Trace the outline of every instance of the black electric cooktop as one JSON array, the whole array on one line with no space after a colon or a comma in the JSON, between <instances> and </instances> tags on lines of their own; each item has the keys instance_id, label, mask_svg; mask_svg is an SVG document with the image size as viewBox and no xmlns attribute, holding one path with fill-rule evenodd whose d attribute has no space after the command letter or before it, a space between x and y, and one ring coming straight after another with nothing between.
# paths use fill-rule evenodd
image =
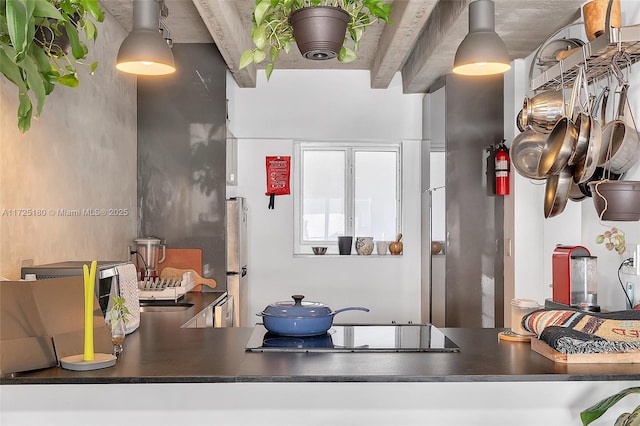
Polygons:
<instances>
[{"instance_id":1,"label":"black electric cooktop","mask_svg":"<svg viewBox=\"0 0 640 426\"><path fill-rule=\"evenodd\" d=\"M335 324L324 334L316 336L294 337L281 336L268 332L263 324L257 324L246 346L246 351L261 352L459 352L460 348L437 328L430 324L393 324L389 325L369 324Z\"/></svg>"}]
</instances>

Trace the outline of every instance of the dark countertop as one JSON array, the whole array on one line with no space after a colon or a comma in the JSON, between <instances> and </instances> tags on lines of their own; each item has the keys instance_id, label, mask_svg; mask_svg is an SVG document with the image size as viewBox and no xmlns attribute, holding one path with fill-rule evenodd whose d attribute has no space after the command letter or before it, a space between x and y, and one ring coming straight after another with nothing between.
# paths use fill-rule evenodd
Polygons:
<instances>
[{"instance_id":1,"label":"dark countertop","mask_svg":"<svg viewBox=\"0 0 640 426\"><path fill-rule=\"evenodd\" d=\"M140 328L126 337L122 354L114 367L98 370L81 372L52 368L5 376L0 379L0 384L77 384L100 383L214 383L237 382L520 382L640 380L640 371L635 364L567 364L555 363L530 350L529 343L511 342L499 342L497 336L502 329L443 328L443 332L461 348L459 353L256 353L244 351L253 328L180 328L180 326L215 300L220 293L188 293L185 299L195 304L190 310L178 312L142 312Z\"/></svg>"}]
</instances>

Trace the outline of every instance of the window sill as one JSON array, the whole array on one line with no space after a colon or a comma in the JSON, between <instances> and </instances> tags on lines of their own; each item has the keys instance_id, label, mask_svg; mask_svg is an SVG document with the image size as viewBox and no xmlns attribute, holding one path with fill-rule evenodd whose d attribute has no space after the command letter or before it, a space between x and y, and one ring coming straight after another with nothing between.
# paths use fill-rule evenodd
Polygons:
<instances>
[{"instance_id":1,"label":"window sill","mask_svg":"<svg viewBox=\"0 0 640 426\"><path fill-rule=\"evenodd\" d=\"M377 258L399 258L403 257L403 254L397 255L392 255L388 254L384 255L373 254L369 255L360 255L353 253L349 255L344 255L328 253L323 255L307 254L294 254L293 257L296 258L311 258L309 257L318 258Z\"/></svg>"}]
</instances>

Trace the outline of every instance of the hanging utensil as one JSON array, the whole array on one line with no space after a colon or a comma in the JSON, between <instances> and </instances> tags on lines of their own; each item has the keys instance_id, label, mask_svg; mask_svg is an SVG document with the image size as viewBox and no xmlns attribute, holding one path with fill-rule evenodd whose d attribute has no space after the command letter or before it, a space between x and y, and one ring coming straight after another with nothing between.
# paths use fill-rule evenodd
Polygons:
<instances>
[{"instance_id":1,"label":"hanging utensil","mask_svg":"<svg viewBox=\"0 0 640 426\"><path fill-rule=\"evenodd\" d=\"M575 79L568 107L563 117L556 123L548 137L538 165L538 175L543 176L549 176L557 174L567 165L569 160L575 149L576 142L578 137L578 128L571 119L582 78L582 74L578 73Z\"/></svg>"},{"instance_id":2,"label":"hanging utensil","mask_svg":"<svg viewBox=\"0 0 640 426\"><path fill-rule=\"evenodd\" d=\"M591 116L590 121L590 131L586 150L582 158L575 163L573 171L573 179L574 183L578 184L586 182L592 177L596 169L602 144L602 129L600 121L594 115L594 111L596 111L601 102L608 94L609 88L605 87L590 107Z\"/></svg>"},{"instance_id":3,"label":"hanging utensil","mask_svg":"<svg viewBox=\"0 0 640 426\"><path fill-rule=\"evenodd\" d=\"M628 124L625 119L625 109L628 105L627 93L629 85L622 73L618 64L619 61L623 60L629 63L630 59L626 53L622 52L618 52L613 56L611 67L614 75L618 81L620 91L616 118L603 126L603 139L607 145L607 149L602 152L598 163L613 173L624 173L636 164L640 156L640 137L636 128ZM631 112L631 117L633 122L633 117Z\"/></svg>"},{"instance_id":4,"label":"hanging utensil","mask_svg":"<svg viewBox=\"0 0 640 426\"><path fill-rule=\"evenodd\" d=\"M545 219L556 216L561 213L565 209L573 179L572 178L573 174L571 166L568 166L561 170L559 174L549 176L546 181L545 189L544 212Z\"/></svg>"}]
</instances>

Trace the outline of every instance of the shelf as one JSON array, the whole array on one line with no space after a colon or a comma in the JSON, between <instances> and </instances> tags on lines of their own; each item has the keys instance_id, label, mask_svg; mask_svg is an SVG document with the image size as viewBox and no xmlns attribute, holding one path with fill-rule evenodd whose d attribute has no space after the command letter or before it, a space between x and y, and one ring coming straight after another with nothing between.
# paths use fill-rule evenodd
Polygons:
<instances>
[{"instance_id":1,"label":"shelf","mask_svg":"<svg viewBox=\"0 0 640 426\"><path fill-rule=\"evenodd\" d=\"M531 79L531 90L536 91L558 89L562 84L564 88L571 87L581 66L584 66L588 81L591 82L605 76L609 71L613 55L620 49L628 54L632 65L640 60L640 25L612 28L609 34L603 34L594 40L584 45L568 57ZM621 70L627 66L627 62L619 63Z\"/></svg>"}]
</instances>

